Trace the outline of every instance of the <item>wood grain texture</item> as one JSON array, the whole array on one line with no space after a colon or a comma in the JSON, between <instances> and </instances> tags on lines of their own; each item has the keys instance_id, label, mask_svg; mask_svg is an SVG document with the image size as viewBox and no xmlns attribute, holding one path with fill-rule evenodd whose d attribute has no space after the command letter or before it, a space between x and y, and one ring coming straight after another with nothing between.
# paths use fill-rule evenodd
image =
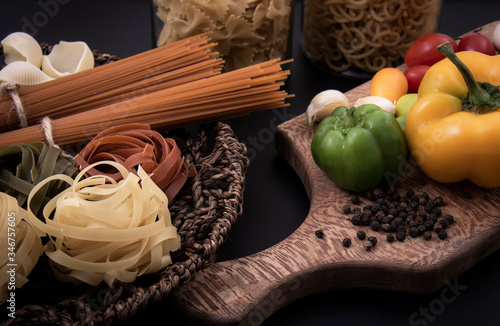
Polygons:
<instances>
[{"instance_id":1,"label":"wood grain texture","mask_svg":"<svg viewBox=\"0 0 500 326\"><path fill-rule=\"evenodd\" d=\"M403 242L387 243L382 232L375 232L366 227L354 227L341 210L352 194L339 188L315 165L310 152L310 142L314 132L306 130L305 113L278 126L276 132L276 148L295 170L303 182L310 199L310 210L303 224L285 240L263 251L243 258L217 263L204 270L174 294L173 302L203 322L210 324L226 324L257 325L281 307L299 298L322 291L350 288L378 289L420 293L435 291L493 252L500 248L500 189L489 190L481 189L466 181L452 184L440 184L425 177L415 164L407 164L404 173L395 182L396 188L404 191L411 189L418 193L426 191L431 197L442 196L446 202L442 212L456 216L456 222L448 230L448 239L440 240L435 237L428 243L421 238L408 238ZM380 243L370 252L363 248L362 241L356 240L356 232L360 229L366 230L368 236L377 235ZM369 86L368 82L346 93L352 103L358 98L368 94ZM483 33L490 36L498 21L483 27ZM353 245L349 248L343 247L341 241L346 237L353 239ZM314 232L320 229L324 232L324 238L318 238ZM462 195L467 191L473 198L467 199Z\"/></svg>"}]
</instances>

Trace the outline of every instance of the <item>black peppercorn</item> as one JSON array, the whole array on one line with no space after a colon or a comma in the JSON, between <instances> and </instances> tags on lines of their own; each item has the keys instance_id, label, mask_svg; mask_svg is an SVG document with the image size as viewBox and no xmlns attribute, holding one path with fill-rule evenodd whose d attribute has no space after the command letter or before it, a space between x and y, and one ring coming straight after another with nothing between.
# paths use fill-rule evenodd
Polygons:
<instances>
[{"instance_id":1,"label":"black peppercorn","mask_svg":"<svg viewBox=\"0 0 500 326\"><path fill-rule=\"evenodd\" d=\"M374 236L369 236L367 240L371 242L374 247L377 243L377 238Z\"/></svg>"},{"instance_id":2,"label":"black peppercorn","mask_svg":"<svg viewBox=\"0 0 500 326\"><path fill-rule=\"evenodd\" d=\"M445 219L441 219L439 222L440 226L441 224L442 229L443 229L447 228L448 224L448 221Z\"/></svg>"},{"instance_id":3,"label":"black peppercorn","mask_svg":"<svg viewBox=\"0 0 500 326\"><path fill-rule=\"evenodd\" d=\"M427 213L426 213L422 211L420 212L416 215L424 220L428 218L428 217Z\"/></svg>"},{"instance_id":4,"label":"black peppercorn","mask_svg":"<svg viewBox=\"0 0 500 326\"><path fill-rule=\"evenodd\" d=\"M383 223L385 224L381 224L381 229L385 232L390 232L392 229L390 224L388 223Z\"/></svg>"},{"instance_id":5,"label":"black peppercorn","mask_svg":"<svg viewBox=\"0 0 500 326\"><path fill-rule=\"evenodd\" d=\"M357 195L353 195L350 200L351 200L352 204L356 204L355 205L360 203L360 200L358 196Z\"/></svg>"},{"instance_id":6,"label":"black peppercorn","mask_svg":"<svg viewBox=\"0 0 500 326\"><path fill-rule=\"evenodd\" d=\"M425 226L427 230L433 230L434 228L434 226L435 222L431 220L427 220L424 222L424 226Z\"/></svg>"},{"instance_id":7,"label":"black peppercorn","mask_svg":"<svg viewBox=\"0 0 500 326\"><path fill-rule=\"evenodd\" d=\"M322 239L324 235L323 231L321 230L316 230L315 232L315 236L320 239Z\"/></svg>"},{"instance_id":8,"label":"black peppercorn","mask_svg":"<svg viewBox=\"0 0 500 326\"><path fill-rule=\"evenodd\" d=\"M342 242L343 246L347 248L351 246L351 242L352 243L350 238L344 238Z\"/></svg>"},{"instance_id":9,"label":"black peppercorn","mask_svg":"<svg viewBox=\"0 0 500 326\"><path fill-rule=\"evenodd\" d=\"M423 225L420 225L417 227L419 235L423 234L427 229L427 227L426 226L422 224Z\"/></svg>"},{"instance_id":10,"label":"black peppercorn","mask_svg":"<svg viewBox=\"0 0 500 326\"><path fill-rule=\"evenodd\" d=\"M406 234L402 233L398 233L396 234L396 238L399 242L403 242L405 240L406 236Z\"/></svg>"},{"instance_id":11,"label":"black peppercorn","mask_svg":"<svg viewBox=\"0 0 500 326\"><path fill-rule=\"evenodd\" d=\"M379 221L383 221L381 220L386 216L384 212L382 211L378 211L375 216L376 216L376 217Z\"/></svg>"},{"instance_id":12,"label":"black peppercorn","mask_svg":"<svg viewBox=\"0 0 500 326\"><path fill-rule=\"evenodd\" d=\"M373 247L373 246L372 242L368 241L365 241L363 245L364 249L368 251L372 249Z\"/></svg>"},{"instance_id":13,"label":"black peppercorn","mask_svg":"<svg viewBox=\"0 0 500 326\"><path fill-rule=\"evenodd\" d=\"M444 205L444 201L442 197L436 197L434 200L434 205L437 206L442 206Z\"/></svg>"},{"instance_id":14,"label":"black peppercorn","mask_svg":"<svg viewBox=\"0 0 500 326\"><path fill-rule=\"evenodd\" d=\"M395 238L393 234L389 233L390 234L387 234L386 238L388 242L394 242Z\"/></svg>"},{"instance_id":15,"label":"black peppercorn","mask_svg":"<svg viewBox=\"0 0 500 326\"><path fill-rule=\"evenodd\" d=\"M430 241L432 238L432 233L428 231L424 232L423 236L426 241Z\"/></svg>"},{"instance_id":16,"label":"black peppercorn","mask_svg":"<svg viewBox=\"0 0 500 326\"><path fill-rule=\"evenodd\" d=\"M442 212L440 208L435 208L432 210L432 214L436 215L438 217L442 215Z\"/></svg>"},{"instance_id":17,"label":"black peppercorn","mask_svg":"<svg viewBox=\"0 0 500 326\"><path fill-rule=\"evenodd\" d=\"M409 229L408 233L411 237L415 237L414 238L418 236L418 229L416 227L412 227L410 228Z\"/></svg>"},{"instance_id":18,"label":"black peppercorn","mask_svg":"<svg viewBox=\"0 0 500 326\"><path fill-rule=\"evenodd\" d=\"M344 205L342 208L342 209L345 214L349 214L351 212L351 208L350 205Z\"/></svg>"},{"instance_id":19,"label":"black peppercorn","mask_svg":"<svg viewBox=\"0 0 500 326\"><path fill-rule=\"evenodd\" d=\"M378 231L380 228L380 223L377 221L372 221L370 225L371 229L375 231Z\"/></svg>"},{"instance_id":20,"label":"black peppercorn","mask_svg":"<svg viewBox=\"0 0 500 326\"><path fill-rule=\"evenodd\" d=\"M361 224L361 215L359 214L355 214L351 219L351 223L354 225L358 225Z\"/></svg>"},{"instance_id":21,"label":"black peppercorn","mask_svg":"<svg viewBox=\"0 0 500 326\"><path fill-rule=\"evenodd\" d=\"M378 188L373 191L373 194L376 199L377 198L383 198L385 195L384 191L381 189Z\"/></svg>"},{"instance_id":22,"label":"black peppercorn","mask_svg":"<svg viewBox=\"0 0 500 326\"><path fill-rule=\"evenodd\" d=\"M358 239L363 240L366 238L366 233L363 231L361 230L357 232L357 235Z\"/></svg>"},{"instance_id":23,"label":"black peppercorn","mask_svg":"<svg viewBox=\"0 0 500 326\"><path fill-rule=\"evenodd\" d=\"M438 233L438 235L439 239L443 240L447 238L447 232L444 230L440 230Z\"/></svg>"},{"instance_id":24,"label":"black peppercorn","mask_svg":"<svg viewBox=\"0 0 500 326\"><path fill-rule=\"evenodd\" d=\"M400 225L400 226L397 227L396 232L399 233L406 234L406 227Z\"/></svg>"},{"instance_id":25,"label":"black peppercorn","mask_svg":"<svg viewBox=\"0 0 500 326\"><path fill-rule=\"evenodd\" d=\"M361 217L361 219L360 224L363 225L369 225L371 220L370 221L370 217L363 214Z\"/></svg>"},{"instance_id":26,"label":"black peppercorn","mask_svg":"<svg viewBox=\"0 0 500 326\"><path fill-rule=\"evenodd\" d=\"M452 215L448 214L443 217L443 218L447 220L448 222L448 224L452 224L454 221L454 217Z\"/></svg>"}]
</instances>

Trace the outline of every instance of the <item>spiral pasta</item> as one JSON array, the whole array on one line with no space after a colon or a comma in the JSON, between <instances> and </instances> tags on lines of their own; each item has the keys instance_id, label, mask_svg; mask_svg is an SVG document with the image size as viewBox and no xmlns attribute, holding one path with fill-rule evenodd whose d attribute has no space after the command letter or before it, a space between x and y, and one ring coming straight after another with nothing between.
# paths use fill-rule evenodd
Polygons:
<instances>
[{"instance_id":1,"label":"spiral pasta","mask_svg":"<svg viewBox=\"0 0 500 326\"><path fill-rule=\"evenodd\" d=\"M394 67L402 64L405 53L411 44L419 37L435 31L441 0L420 0L416 1L398 0L305 0L302 45L308 56L315 62L336 73L340 73L353 69L374 73L385 67Z\"/></svg>"},{"instance_id":2,"label":"spiral pasta","mask_svg":"<svg viewBox=\"0 0 500 326\"><path fill-rule=\"evenodd\" d=\"M121 164L111 161L102 161L91 165L80 172L74 180L65 175L54 175L45 179L34 188L28 198L28 206L35 195L44 185L54 180L68 183L72 186L55 197L43 209L43 221L39 220L28 208L27 218L40 236L48 236L49 241L46 245L45 253L49 258L54 275L61 281L84 282L95 286L103 281L112 287L116 280L124 282L131 282L141 275L155 272L171 263L170 252L180 248L180 238L175 227L171 223L167 197L140 167L137 175L129 172ZM97 175L82 179L86 172L100 164L111 165L123 175L123 180L116 182L111 177Z\"/></svg>"}]
</instances>

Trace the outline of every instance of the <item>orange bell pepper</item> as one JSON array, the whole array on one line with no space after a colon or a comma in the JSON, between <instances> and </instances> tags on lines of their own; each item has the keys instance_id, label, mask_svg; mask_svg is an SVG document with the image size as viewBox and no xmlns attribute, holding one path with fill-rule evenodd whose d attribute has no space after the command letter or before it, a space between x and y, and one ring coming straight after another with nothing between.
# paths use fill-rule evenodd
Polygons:
<instances>
[{"instance_id":1,"label":"orange bell pepper","mask_svg":"<svg viewBox=\"0 0 500 326\"><path fill-rule=\"evenodd\" d=\"M488 188L500 187L500 95L499 91L500 79L500 55L490 56L477 52L460 52L455 54L450 47L446 49L446 43L440 46L440 50L447 58L433 65L425 75L418 92L418 100L412 107L407 117L405 132L409 148L416 161L427 176L439 182L448 183L468 179L477 185Z\"/></svg>"}]
</instances>

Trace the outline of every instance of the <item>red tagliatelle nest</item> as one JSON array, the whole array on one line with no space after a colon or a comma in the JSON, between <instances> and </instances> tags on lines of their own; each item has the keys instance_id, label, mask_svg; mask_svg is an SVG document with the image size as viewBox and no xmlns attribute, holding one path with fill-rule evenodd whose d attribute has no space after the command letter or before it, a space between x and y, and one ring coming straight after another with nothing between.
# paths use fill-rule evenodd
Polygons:
<instances>
[{"instance_id":1,"label":"red tagliatelle nest","mask_svg":"<svg viewBox=\"0 0 500 326\"><path fill-rule=\"evenodd\" d=\"M111 160L121 164L132 173L136 173L139 164L158 187L163 190L171 202L188 178L196 174L194 168L188 168L174 139L170 138L165 138L159 133L150 129L149 124L125 124L105 130L92 139L78 155L73 158L81 171L94 163L107 160ZM105 175L116 181L122 180L122 174L117 171L102 171L92 168L87 172L85 176Z\"/></svg>"}]
</instances>

